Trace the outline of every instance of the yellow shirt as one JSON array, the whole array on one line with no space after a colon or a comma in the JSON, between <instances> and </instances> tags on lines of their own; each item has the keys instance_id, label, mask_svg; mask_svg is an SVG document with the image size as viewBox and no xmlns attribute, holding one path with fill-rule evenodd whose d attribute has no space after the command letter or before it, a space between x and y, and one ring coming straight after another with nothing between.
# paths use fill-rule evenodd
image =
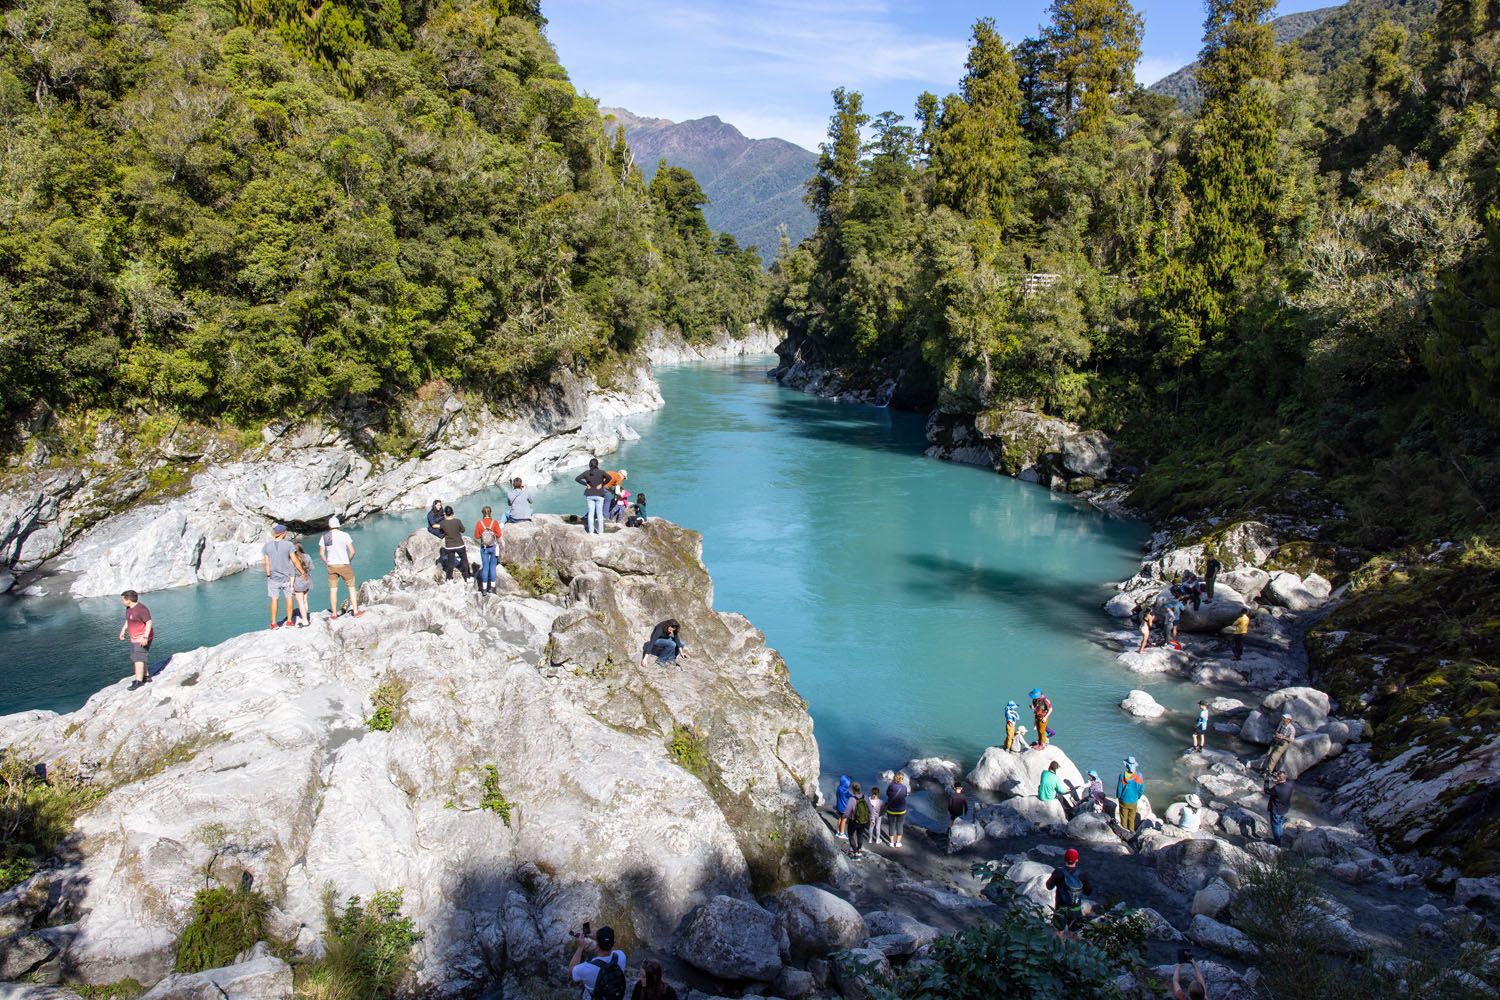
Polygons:
<instances>
[{"instance_id":1,"label":"yellow shirt","mask_svg":"<svg viewBox=\"0 0 1500 1000\"><path fill-rule=\"evenodd\" d=\"M1234 634L1246 635L1250 626L1250 619L1247 613L1242 613L1233 624Z\"/></svg>"}]
</instances>

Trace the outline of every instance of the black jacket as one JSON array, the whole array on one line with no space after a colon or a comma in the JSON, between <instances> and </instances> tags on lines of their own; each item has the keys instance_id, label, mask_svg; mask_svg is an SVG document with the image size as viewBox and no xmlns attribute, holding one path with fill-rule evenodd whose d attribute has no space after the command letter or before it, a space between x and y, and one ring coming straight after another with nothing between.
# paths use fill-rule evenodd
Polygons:
<instances>
[{"instance_id":1,"label":"black jacket","mask_svg":"<svg viewBox=\"0 0 1500 1000\"><path fill-rule=\"evenodd\" d=\"M585 495L602 497L607 494L603 487L609 475L603 470L598 468L590 468L575 478L575 482L585 486Z\"/></svg>"},{"instance_id":2,"label":"black jacket","mask_svg":"<svg viewBox=\"0 0 1500 1000\"><path fill-rule=\"evenodd\" d=\"M1267 786L1268 803L1267 807L1270 812L1283 816L1289 813L1293 790L1293 784L1291 780Z\"/></svg>"}]
</instances>

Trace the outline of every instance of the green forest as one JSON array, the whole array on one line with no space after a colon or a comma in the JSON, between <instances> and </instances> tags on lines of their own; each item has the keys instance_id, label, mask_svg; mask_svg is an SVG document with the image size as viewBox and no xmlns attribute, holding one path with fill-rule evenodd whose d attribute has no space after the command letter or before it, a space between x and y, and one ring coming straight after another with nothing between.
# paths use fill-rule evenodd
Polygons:
<instances>
[{"instance_id":1,"label":"green forest","mask_svg":"<svg viewBox=\"0 0 1500 1000\"><path fill-rule=\"evenodd\" d=\"M1338 541L1363 547L1424 540L1486 523L1500 489L1500 174L1500 4L1487 0L1353 0L1307 39L1308 49L1274 44L1272 0L1208 0L1198 79L1205 101L1195 114L1135 84L1143 20L1126 0L1055 0L1037 36L1009 45L989 19L975 24L965 73L953 94L916 96L913 117L867 109L859 92L836 91L829 133L808 197L820 220L813 239L779 251L771 308L804 356L868 384L900 374L904 399L954 415L1020 405L1120 434L1116 465L1141 472L1132 501L1160 515L1268 509L1328 522Z\"/></svg>"},{"instance_id":2,"label":"green forest","mask_svg":"<svg viewBox=\"0 0 1500 1000\"><path fill-rule=\"evenodd\" d=\"M0 124L0 411L9 430L45 412L169 413L204 421L294 420L352 398L387 404L438 378L495 399L525 389L560 367L600 367L659 325L695 338L742 327L763 314L764 280L757 255L707 231L698 184L682 171L663 170L648 187L623 145L609 141L595 102L576 93L546 39L537 0L327 0L0 0Z\"/></svg>"}]
</instances>

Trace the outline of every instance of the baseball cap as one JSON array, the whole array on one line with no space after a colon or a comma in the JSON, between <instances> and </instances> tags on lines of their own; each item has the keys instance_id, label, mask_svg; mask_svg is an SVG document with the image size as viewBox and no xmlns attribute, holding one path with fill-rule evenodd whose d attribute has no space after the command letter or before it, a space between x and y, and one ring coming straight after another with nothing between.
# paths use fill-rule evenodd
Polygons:
<instances>
[{"instance_id":1,"label":"baseball cap","mask_svg":"<svg viewBox=\"0 0 1500 1000\"><path fill-rule=\"evenodd\" d=\"M1294 717L1289 713L1283 713L1282 718L1285 719L1291 719Z\"/></svg>"},{"instance_id":2,"label":"baseball cap","mask_svg":"<svg viewBox=\"0 0 1500 1000\"><path fill-rule=\"evenodd\" d=\"M607 926L599 927L595 936L596 943L602 948L612 948L615 943L615 933L611 927Z\"/></svg>"},{"instance_id":3,"label":"baseball cap","mask_svg":"<svg viewBox=\"0 0 1500 1000\"><path fill-rule=\"evenodd\" d=\"M341 523L339 518L336 516L331 516L328 522L328 527L331 529L335 529L339 528Z\"/></svg>"},{"instance_id":4,"label":"baseball cap","mask_svg":"<svg viewBox=\"0 0 1500 1000\"><path fill-rule=\"evenodd\" d=\"M1064 853L1064 859L1066 864L1071 865L1077 864L1080 856L1078 850L1070 848Z\"/></svg>"},{"instance_id":5,"label":"baseball cap","mask_svg":"<svg viewBox=\"0 0 1500 1000\"><path fill-rule=\"evenodd\" d=\"M272 528L273 534L283 534L287 532L287 526L278 522L273 524Z\"/></svg>"}]
</instances>

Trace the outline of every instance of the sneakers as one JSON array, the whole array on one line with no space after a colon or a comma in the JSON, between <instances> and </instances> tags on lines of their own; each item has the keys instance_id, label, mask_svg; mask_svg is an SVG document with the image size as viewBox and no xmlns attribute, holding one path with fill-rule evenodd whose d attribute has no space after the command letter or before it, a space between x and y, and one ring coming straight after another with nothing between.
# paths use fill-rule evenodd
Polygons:
<instances>
[{"instance_id":1,"label":"sneakers","mask_svg":"<svg viewBox=\"0 0 1500 1000\"><path fill-rule=\"evenodd\" d=\"M362 610L357 610L352 612L352 616L357 617L361 617L365 612Z\"/></svg>"},{"instance_id":2,"label":"sneakers","mask_svg":"<svg viewBox=\"0 0 1500 1000\"><path fill-rule=\"evenodd\" d=\"M847 833L840 832L836 834L836 839L843 839L847 840L848 838Z\"/></svg>"},{"instance_id":3,"label":"sneakers","mask_svg":"<svg viewBox=\"0 0 1500 1000\"><path fill-rule=\"evenodd\" d=\"M279 623L273 621L268 628L271 630L276 630L281 627Z\"/></svg>"},{"instance_id":4,"label":"sneakers","mask_svg":"<svg viewBox=\"0 0 1500 1000\"><path fill-rule=\"evenodd\" d=\"M143 682L137 680L133 680L131 684L127 687L129 691L134 691L138 689L143 686Z\"/></svg>"}]
</instances>

